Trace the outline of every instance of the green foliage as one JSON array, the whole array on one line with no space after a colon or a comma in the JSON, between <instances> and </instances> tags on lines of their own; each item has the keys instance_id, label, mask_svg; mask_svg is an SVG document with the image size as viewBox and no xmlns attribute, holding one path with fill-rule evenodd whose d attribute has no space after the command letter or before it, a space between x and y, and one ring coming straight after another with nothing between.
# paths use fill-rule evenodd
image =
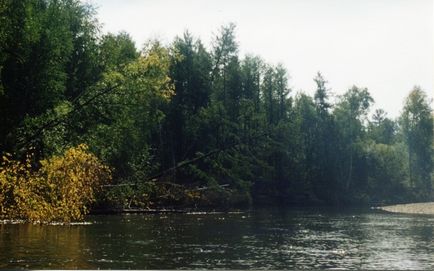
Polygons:
<instances>
[{"instance_id":1,"label":"green foliage","mask_svg":"<svg viewBox=\"0 0 434 271\"><path fill-rule=\"evenodd\" d=\"M105 74L98 87L88 95L92 97L97 97L93 103L82 111L78 122L87 126L86 133L77 134L77 141L84 141L104 160L115 167L115 177L123 179L135 176L137 171L133 165L140 159L144 164L149 163L152 156L149 142L160 125L165 114L160 110L168 101L173 94L173 87L168 74L170 57L168 50L157 44L150 44L150 48L134 61L124 65L119 71L111 71ZM102 89L113 89L106 94L98 96ZM95 117L92 119L86 119L90 115Z\"/></svg>"},{"instance_id":2,"label":"green foliage","mask_svg":"<svg viewBox=\"0 0 434 271\"><path fill-rule=\"evenodd\" d=\"M366 88L362 89L354 86L343 95L335 110L336 123L339 131L340 149L339 148L340 153L338 170L338 177L340 182L343 187L343 191L347 193L354 190L352 186L357 190L361 186L365 186L365 178L359 174L355 174L353 173L358 170L361 174L363 168L357 168L357 166L362 165L364 161L357 161L364 159L361 151L365 137L365 133L364 124L367 120L367 115L370 106L373 100Z\"/></svg>"},{"instance_id":3,"label":"green foliage","mask_svg":"<svg viewBox=\"0 0 434 271\"><path fill-rule=\"evenodd\" d=\"M8 23L1 24L0 73L1 90L0 101L0 149L11 151L21 151L21 142L17 142L15 137L18 128L22 127L24 123L34 122L33 118L38 118L41 122L44 115L50 116L53 109L66 100L70 102L98 80L100 76L96 55L97 51L97 24L93 16L93 9L77 1L67 0L57 1L27 0L25 1L2 1L2 7L1 20ZM31 142L35 145L40 145L40 142Z\"/></svg>"},{"instance_id":4,"label":"green foliage","mask_svg":"<svg viewBox=\"0 0 434 271\"><path fill-rule=\"evenodd\" d=\"M103 194L100 195L99 203L98 204L104 208L118 208L122 209L139 208L145 208L154 207L154 202L157 198L159 190L155 182L143 182L135 185L131 185L131 183L121 183L116 186L106 189Z\"/></svg>"},{"instance_id":5,"label":"green foliage","mask_svg":"<svg viewBox=\"0 0 434 271\"><path fill-rule=\"evenodd\" d=\"M409 170L411 186L418 191L422 198L427 199L431 197L433 181L431 176L433 171L433 115L426 95L419 87L415 87L406 99L401 119L402 130L408 150L408 156Z\"/></svg>"},{"instance_id":6,"label":"green foliage","mask_svg":"<svg viewBox=\"0 0 434 271\"><path fill-rule=\"evenodd\" d=\"M408 162L405 157L405 149L400 145L388 145L380 143L376 143L372 142L366 146L366 150L368 179L368 188L367 193L372 201L376 203L381 203L386 201L386 199L393 202L401 202L410 197L408 187L409 189L408 174Z\"/></svg>"},{"instance_id":7,"label":"green foliage","mask_svg":"<svg viewBox=\"0 0 434 271\"><path fill-rule=\"evenodd\" d=\"M105 71L110 70L116 70L121 68L125 65L137 59L139 55L137 51L134 43L129 34L124 32L122 32L116 35L112 34L108 34L102 37L99 48L99 53L100 63Z\"/></svg>"},{"instance_id":8,"label":"green foliage","mask_svg":"<svg viewBox=\"0 0 434 271\"><path fill-rule=\"evenodd\" d=\"M399 201L431 198L433 167L433 115L426 94L417 87L409 94L399 121L388 118L384 111L378 110L368 119L373 100L367 89L354 86L333 103L325 78L319 72L314 79L316 89L313 97L303 93L291 93L289 75L283 64L270 65L258 56L240 56L234 23L222 26L215 36L209 50L187 31L166 47L157 41L149 41L139 52L128 33L100 35L93 8L77 0L0 0L0 152L14 152L16 161L23 158L29 146L36 146L34 161L41 160L41 169L26 168L26 162L7 162L3 172L1 202L10 209L2 214L12 214L11 206L20 199L20 206L12 216L31 220L78 219L86 209L71 207L71 213L40 211L43 206L62 206L45 198L54 193L60 199L69 194L53 190L41 197L40 183L55 182L66 188L69 183L78 183L88 178L81 175L80 180L50 172L79 172L84 162L69 160L71 147L85 143L101 162L113 168L114 183L98 196L97 207L124 208L171 206L224 208L253 203L309 203L336 204ZM12 183L24 194L35 198L33 203L11 196ZM76 150L90 159L84 146ZM68 166L61 169L57 161L64 161Z\"/></svg>"},{"instance_id":9,"label":"green foliage","mask_svg":"<svg viewBox=\"0 0 434 271\"><path fill-rule=\"evenodd\" d=\"M397 123L387 117L387 114L381 109L377 109L372 117L373 121L369 125L369 133L373 140L379 143L386 144L393 144L395 139L398 128Z\"/></svg>"}]
</instances>

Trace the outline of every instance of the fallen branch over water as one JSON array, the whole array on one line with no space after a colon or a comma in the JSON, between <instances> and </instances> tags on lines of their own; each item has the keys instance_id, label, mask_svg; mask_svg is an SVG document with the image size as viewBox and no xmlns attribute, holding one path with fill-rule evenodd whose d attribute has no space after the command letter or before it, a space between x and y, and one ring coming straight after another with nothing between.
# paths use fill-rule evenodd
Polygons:
<instances>
[{"instance_id":1,"label":"fallen branch over water","mask_svg":"<svg viewBox=\"0 0 434 271\"><path fill-rule=\"evenodd\" d=\"M434 215L434 202L427 202L425 203L420 203L402 204L379 207L377 208L388 212L396 213L417 214L425 214Z\"/></svg>"}]
</instances>

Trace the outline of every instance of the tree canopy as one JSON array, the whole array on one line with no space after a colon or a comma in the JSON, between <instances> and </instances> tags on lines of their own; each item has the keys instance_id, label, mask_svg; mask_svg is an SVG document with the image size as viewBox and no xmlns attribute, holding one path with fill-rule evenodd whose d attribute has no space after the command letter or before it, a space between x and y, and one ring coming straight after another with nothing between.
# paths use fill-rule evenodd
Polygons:
<instances>
[{"instance_id":1,"label":"tree canopy","mask_svg":"<svg viewBox=\"0 0 434 271\"><path fill-rule=\"evenodd\" d=\"M55 173L54 163L63 155L70 156L71 149L82 144L98 159L98 167L110 167L114 182L106 187L93 205L99 207L156 207L160 206L228 208L252 204L356 204L432 200L433 164L433 112L428 97L421 88L415 87L406 99L400 119L390 119L382 109L373 110L374 100L366 87L354 86L337 98L332 95L327 81L321 73L312 76L317 88L313 97L301 92L295 93L290 87L290 75L282 64L273 65L254 55L240 56L234 23L220 27L209 48L187 31L168 44L151 40L139 50L127 32L102 34L92 7L75 0L31 0L19 1L5 0L0 2L0 154L12 153L15 161L25 161L31 147L35 157L30 166L35 173L50 168ZM12 169L3 163L1 175Z\"/></svg>"}]
</instances>

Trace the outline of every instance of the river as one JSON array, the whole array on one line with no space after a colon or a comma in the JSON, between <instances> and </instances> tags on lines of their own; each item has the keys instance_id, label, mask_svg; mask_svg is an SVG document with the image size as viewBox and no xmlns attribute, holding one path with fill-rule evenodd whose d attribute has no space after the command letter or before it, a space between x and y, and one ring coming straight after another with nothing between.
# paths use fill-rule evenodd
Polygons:
<instances>
[{"instance_id":1,"label":"river","mask_svg":"<svg viewBox=\"0 0 434 271\"><path fill-rule=\"evenodd\" d=\"M365 269L431 269L434 265L434 216L426 216L395 214L366 209L352 209L344 210L307 208L274 209L270 208L238 213L144 214L88 216L87 220L91 224L63 226L57 225L4 224L0 225L0 268L99 269L176 269L184 268L189 269L287 269L292 268Z\"/></svg>"}]
</instances>

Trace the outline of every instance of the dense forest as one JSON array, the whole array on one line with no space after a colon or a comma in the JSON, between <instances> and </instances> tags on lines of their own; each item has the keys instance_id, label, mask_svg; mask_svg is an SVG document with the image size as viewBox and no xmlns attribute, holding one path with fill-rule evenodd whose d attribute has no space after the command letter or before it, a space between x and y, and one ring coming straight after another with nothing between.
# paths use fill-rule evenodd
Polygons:
<instances>
[{"instance_id":1,"label":"dense forest","mask_svg":"<svg viewBox=\"0 0 434 271\"><path fill-rule=\"evenodd\" d=\"M283 65L271 65L256 55L239 56L235 25L229 24L221 27L208 47L187 31L167 45L152 39L139 50L128 33L102 34L93 8L75 0L0 0L0 152L3 157L0 175L0 203L3 215L13 208L37 208L24 198L32 195L48 206L55 203L58 209L76 204L83 199L73 194L63 195L65 191L88 195L86 199L95 208L148 208L168 207L225 208L269 204L319 204L323 205L368 204L431 200L433 177L433 114L427 94L417 86L409 92L399 118L391 120L382 109L373 110L374 101L366 87L353 86L340 96L333 95L321 73L312 76L317 88L313 97L302 92L296 93L288 86L289 74ZM83 205L73 216L86 209Z\"/></svg>"}]
</instances>

